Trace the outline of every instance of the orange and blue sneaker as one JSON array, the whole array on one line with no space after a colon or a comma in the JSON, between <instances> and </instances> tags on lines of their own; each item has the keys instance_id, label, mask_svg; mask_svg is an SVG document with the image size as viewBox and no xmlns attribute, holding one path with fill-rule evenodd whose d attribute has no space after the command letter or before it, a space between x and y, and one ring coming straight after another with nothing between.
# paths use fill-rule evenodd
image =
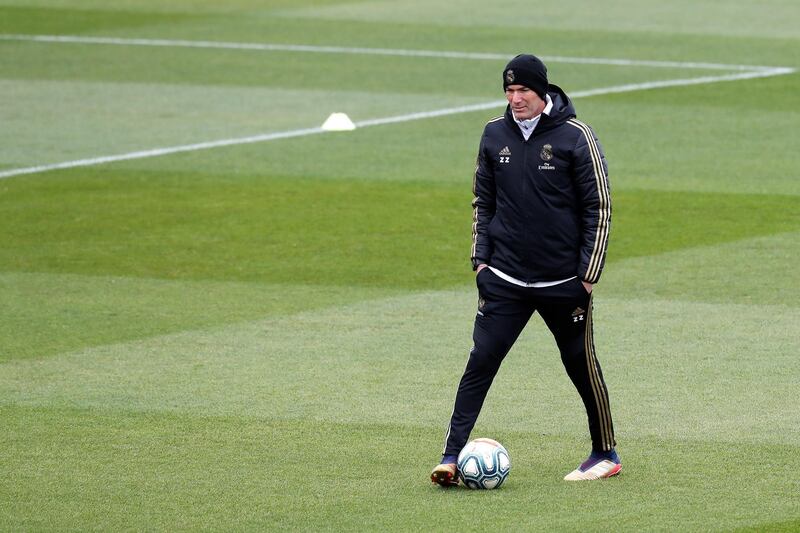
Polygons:
<instances>
[{"instance_id":1,"label":"orange and blue sneaker","mask_svg":"<svg viewBox=\"0 0 800 533\"><path fill-rule=\"evenodd\" d=\"M432 482L443 487L449 487L458 485L459 481L458 477L457 456L453 455L445 455L442 459L441 463L435 467L431 473L430 478Z\"/></svg>"},{"instance_id":2,"label":"orange and blue sneaker","mask_svg":"<svg viewBox=\"0 0 800 533\"><path fill-rule=\"evenodd\" d=\"M564 480L569 481L592 480L608 478L619 474L622 468L620 459L614 449L604 452L592 452L587 460L582 463L579 467L565 476Z\"/></svg>"}]
</instances>

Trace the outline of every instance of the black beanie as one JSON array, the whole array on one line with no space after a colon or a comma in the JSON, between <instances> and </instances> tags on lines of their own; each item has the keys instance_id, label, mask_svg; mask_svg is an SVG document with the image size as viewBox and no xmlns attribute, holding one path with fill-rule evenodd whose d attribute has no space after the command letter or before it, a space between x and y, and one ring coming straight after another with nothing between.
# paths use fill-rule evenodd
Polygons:
<instances>
[{"instance_id":1,"label":"black beanie","mask_svg":"<svg viewBox=\"0 0 800 533\"><path fill-rule=\"evenodd\" d=\"M510 85L518 84L529 88L536 92L544 101L548 88L547 69L544 63L540 59L533 55L527 54L522 54L516 56L508 63L503 72L503 86L504 90Z\"/></svg>"}]
</instances>

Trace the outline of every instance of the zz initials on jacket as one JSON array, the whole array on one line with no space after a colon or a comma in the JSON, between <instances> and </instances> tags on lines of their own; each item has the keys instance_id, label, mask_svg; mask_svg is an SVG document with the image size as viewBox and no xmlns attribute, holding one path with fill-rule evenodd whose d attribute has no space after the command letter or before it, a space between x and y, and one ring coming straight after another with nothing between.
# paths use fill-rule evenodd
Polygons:
<instances>
[{"instance_id":1,"label":"zz initials on jacket","mask_svg":"<svg viewBox=\"0 0 800 533\"><path fill-rule=\"evenodd\" d=\"M503 164L511 163L510 162L510 158L511 152L507 145L499 152L499 162Z\"/></svg>"}]
</instances>

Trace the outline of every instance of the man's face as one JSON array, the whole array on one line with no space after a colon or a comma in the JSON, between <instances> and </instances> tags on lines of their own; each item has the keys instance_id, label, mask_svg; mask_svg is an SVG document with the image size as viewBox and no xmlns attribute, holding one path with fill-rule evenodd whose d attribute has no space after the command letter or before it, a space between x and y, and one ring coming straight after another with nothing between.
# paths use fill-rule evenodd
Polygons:
<instances>
[{"instance_id":1,"label":"man's face","mask_svg":"<svg viewBox=\"0 0 800 533\"><path fill-rule=\"evenodd\" d=\"M517 120L528 120L540 114L544 109L546 104L539 96L536 92L529 88L521 85L516 84L507 86L505 90L505 94L513 112L514 116Z\"/></svg>"}]
</instances>

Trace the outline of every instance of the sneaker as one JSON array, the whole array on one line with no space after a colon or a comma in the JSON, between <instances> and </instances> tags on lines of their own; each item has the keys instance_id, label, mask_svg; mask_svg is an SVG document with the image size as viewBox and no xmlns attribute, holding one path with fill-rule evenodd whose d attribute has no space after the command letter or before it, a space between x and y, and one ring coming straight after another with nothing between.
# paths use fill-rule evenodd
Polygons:
<instances>
[{"instance_id":1,"label":"sneaker","mask_svg":"<svg viewBox=\"0 0 800 533\"><path fill-rule=\"evenodd\" d=\"M457 464L453 463L441 463L432 470L430 478L432 482L443 487L449 487L459 485Z\"/></svg>"},{"instance_id":2,"label":"sneaker","mask_svg":"<svg viewBox=\"0 0 800 533\"><path fill-rule=\"evenodd\" d=\"M619 474L622 468L620 460L614 449L608 452L592 452L588 459L582 463L579 467L564 477L565 481L593 480L608 478Z\"/></svg>"}]
</instances>

